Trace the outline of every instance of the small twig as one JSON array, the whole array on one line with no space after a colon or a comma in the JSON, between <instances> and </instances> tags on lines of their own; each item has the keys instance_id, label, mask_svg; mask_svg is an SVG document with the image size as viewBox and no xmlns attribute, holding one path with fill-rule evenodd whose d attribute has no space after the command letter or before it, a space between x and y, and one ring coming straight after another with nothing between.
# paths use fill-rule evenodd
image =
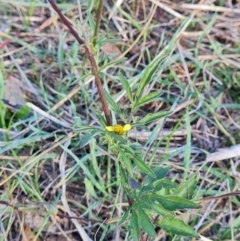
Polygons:
<instances>
[{"instance_id":1,"label":"small twig","mask_svg":"<svg viewBox=\"0 0 240 241\"><path fill-rule=\"evenodd\" d=\"M98 91L104 114L106 119L107 125L112 125L111 117L109 108L108 107L104 94L103 88L99 74L97 65L93 54L90 50L86 45L84 40L81 38L79 36L76 31L75 31L71 25L71 24L62 13L55 3L54 0L48 0L48 1L59 16L62 21L67 27L71 33L76 39L80 45L83 45L84 50L91 64L92 68L95 78Z\"/></svg>"},{"instance_id":2,"label":"small twig","mask_svg":"<svg viewBox=\"0 0 240 241\"><path fill-rule=\"evenodd\" d=\"M217 152L211 153L207 155L205 162L215 162L230 159L240 157L240 144L236 144L238 145L233 145L229 147L219 149Z\"/></svg>"},{"instance_id":3,"label":"small twig","mask_svg":"<svg viewBox=\"0 0 240 241\"><path fill-rule=\"evenodd\" d=\"M104 0L100 0L97 12L97 17L95 29L94 33L93 42L93 46L95 46L96 45L97 37L99 31L101 19L103 7L103 4Z\"/></svg>"}]
</instances>

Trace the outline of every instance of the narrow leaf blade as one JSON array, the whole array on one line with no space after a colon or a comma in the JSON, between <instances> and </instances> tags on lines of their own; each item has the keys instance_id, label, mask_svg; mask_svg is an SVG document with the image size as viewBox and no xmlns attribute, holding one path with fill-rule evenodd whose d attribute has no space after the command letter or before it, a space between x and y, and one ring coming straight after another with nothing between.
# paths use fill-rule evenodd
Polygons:
<instances>
[{"instance_id":1,"label":"narrow leaf blade","mask_svg":"<svg viewBox=\"0 0 240 241\"><path fill-rule=\"evenodd\" d=\"M165 177L169 170L173 168L173 166L167 166L163 167L158 167L153 170L153 171L155 174L155 178L154 178L151 176L146 176L145 181L145 183L151 183L155 180L159 180Z\"/></svg>"},{"instance_id":2,"label":"narrow leaf blade","mask_svg":"<svg viewBox=\"0 0 240 241\"><path fill-rule=\"evenodd\" d=\"M119 222L119 225L123 224L125 222L129 215L131 209L127 209L122 216Z\"/></svg>"},{"instance_id":3,"label":"narrow leaf blade","mask_svg":"<svg viewBox=\"0 0 240 241\"><path fill-rule=\"evenodd\" d=\"M105 92L104 90L104 94L108 103L111 107L113 111L119 115L120 114L121 114L119 106L117 105L113 99L106 90Z\"/></svg>"},{"instance_id":4,"label":"narrow leaf blade","mask_svg":"<svg viewBox=\"0 0 240 241\"><path fill-rule=\"evenodd\" d=\"M80 148L82 148L88 144L94 137L95 135L99 133L99 130L94 130L90 133L88 133L84 135L80 142Z\"/></svg>"},{"instance_id":5,"label":"narrow leaf blade","mask_svg":"<svg viewBox=\"0 0 240 241\"><path fill-rule=\"evenodd\" d=\"M141 171L144 173L145 173L153 177L155 177L155 175L153 171L141 160L135 157L134 158L133 160L136 165L139 169Z\"/></svg>"},{"instance_id":6,"label":"narrow leaf blade","mask_svg":"<svg viewBox=\"0 0 240 241\"><path fill-rule=\"evenodd\" d=\"M134 110L142 106L143 106L143 105L155 100L161 95L162 91L158 91L150 93L139 100L135 103L133 108Z\"/></svg>"},{"instance_id":7,"label":"narrow leaf blade","mask_svg":"<svg viewBox=\"0 0 240 241\"><path fill-rule=\"evenodd\" d=\"M122 84L126 91L128 97L131 102L132 103L133 103L132 92L131 88L128 82L121 73L118 73L118 76Z\"/></svg>"},{"instance_id":8,"label":"narrow leaf blade","mask_svg":"<svg viewBox=\"0 0 240 241\"><path fill-rule=\"evenodd\" d=\"M180 183L176 188L174 192L174 194L180 197L191 199L193 196L196 189L197 178L197 174L192 174L187 181Z\"/></svg>"},{"instance_id":9,"label":"narrow leaf blade","mask_svg":"<svg viewBox=\"0 0 240 241\"><path fill-rule=\"evenodd\" d=\"M97 198L97 195L91 182L88 178L84 178L85 188L86 186L87 193L90 193L93 197Z\"/></svg>"},{"instance_id":10,"label":"narrow leaf blade","mask_svg":"<svg viewBox=\"0 0 240 241\"><path fill-rule=\"evenodd\" d=\"M144 71L144 73L140 82L137 89L136 96L137 101L140 98L143 91L146 86L151 80L153 75L157 69L159 65L159 64L166 56L167 55L163 55L158 58L152 61Z\"/></svg>"},{"instance_id":11,"label":"narrow leaf blade","mask_svg":"<svg viewBox=\"0 0 240 241\"><path fill-rule=\"evenodd\" d=\"M110 66L115 66L120 63L124 61L126 58L119 58L121 59L116 59L109 62L103 64L99 69L99 71L103 71L107 68L112 67Z\"/></svg>"},{"instance_id":12,"label":"narrow leaf blade","mask_svg":"<svg viewBox=\"0 0 240 241\"><path fill-rule=\"evenodd\" d=\"M141 124L145 124L150 123L159 119L166 116L171 114L171 112L169 111L163 111L155 113L150 113L145 116L144 118L139 121Z\"/></svg>"}]
</instances>

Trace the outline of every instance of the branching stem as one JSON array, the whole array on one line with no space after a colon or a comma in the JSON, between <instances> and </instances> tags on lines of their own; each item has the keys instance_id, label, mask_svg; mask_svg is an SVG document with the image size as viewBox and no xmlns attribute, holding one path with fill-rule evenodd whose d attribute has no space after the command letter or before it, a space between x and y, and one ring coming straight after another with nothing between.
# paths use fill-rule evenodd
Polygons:
<instances>
[{"instance_id":1,"label":"branching stem","mask_svg":"<svg viewBox=\"0 0 240 241\"><path fill-rule=\"evenodd\" d=\"M71 33L76 39L80 45L83 45L84 50L91 64L94 76L95 76L96 84L98 91L104 114L105 114L106 121L108 126L111 126L112 124L111 118L110 111L108 107L104 93L102 83L99 74L97 65L93 54L90 49L86 46L85 41L81 38L79 36L75 30L73 28L71 24L62 13L55 3L54 0L48 0L51 5L53 8L57 13L62 21L67 27Z\"/></svg>"}]
</instances>

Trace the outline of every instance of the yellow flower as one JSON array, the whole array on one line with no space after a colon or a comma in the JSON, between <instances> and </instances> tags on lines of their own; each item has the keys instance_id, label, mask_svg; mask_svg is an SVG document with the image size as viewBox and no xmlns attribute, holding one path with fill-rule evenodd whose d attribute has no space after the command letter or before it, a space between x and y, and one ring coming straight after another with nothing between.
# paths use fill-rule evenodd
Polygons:
<instances>
[{"instance_id":1,"label":"yellow flower","mask_svg":"<svg viewBox=\"0 0 240 241\"><path fill-rule=\"evenodd\" d=\"M119 124L112 126L106 126L106 129L111 132L115 132L114 133L119 135L123 135L123 133L129 131L131 129L131 125L129 124L127 124L123 126Z\"/></svg>"}]
</instances>

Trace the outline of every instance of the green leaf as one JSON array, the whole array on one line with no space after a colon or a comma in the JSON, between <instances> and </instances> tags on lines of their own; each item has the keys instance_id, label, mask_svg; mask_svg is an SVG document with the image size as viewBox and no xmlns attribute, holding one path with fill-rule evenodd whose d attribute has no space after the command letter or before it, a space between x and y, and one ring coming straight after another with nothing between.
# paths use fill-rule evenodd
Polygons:
<instances>
[{"instance_id":1,"label":"green leaf","mask_svg":"<svg viewBox=\"0 0 240 241\"><path fill-rule=\"evenodd\" d=\"M20 119L26 119L28 116L30 112L30 108L27 106L23 106L17 111L16 116Z\"/></svg>"},{"instance_id":2,"label":"green leaf","mask_svg":"<svg viewBox=\"0 0 240 241\"><path fill-rule=\"evenodd\" d=\"M64 33L59 36L60 38L59 45L58 43L57 60L59 69L62 71L63 65L65 61L64 58L65 51L63 49L64 43L63 45L67 32Z\"/></svg>"},{"instance_id":3,"label":"green leaf","mask_svg":"<svg viewBox=\"0 0 240 241\"><path fill-rule=\"evenodd\" d=\"M166 196L154 194L150 194L152 195L147 195L147 197L153 199L157 201L166 209L170 211L174 211L178 209L196 209L201 207L201 206L196 204L193 202L181 197L175 196Z\"/></svg>"},{"instance_id":4,"label":"green leaf","mask_svg":"<svg viewBox=\"0 0 240 241\"><path fill-rule=\"evenodd\" d=\"M142 189L141 190L141 195L147 194L148 193L152 193L153 191L153 185L151 182L150 184L144 185Z\"/></svg>"},{"instance_id":5,"label":"green leaf","mask_svg":"<svg viewBox=\"0 0 240 241\"><path fill-rule=\"evenodd\" d=\"M132 91L130 86L128 82L120 72L119 71L118 76L122 84L126 91L128 97L131 103L133 103Z\"/></svg>"},{"instance_id":6,"label":"green leaf","mask_svg":"<svg viewBox=\"0 0 240 241\"><path fill-rule=\"evenodd\" d=\"M162 220L158 221L158 225L164 230L168 233L170 233L176 235L187 236L192 237L199 238L199 236L191 227L186 224L181 220L171 217L167 217Z\"/></svg>"},{"instance_id":7,"label":"green leaf","mask_svg":"<svg viewBox=\"0 0 240 241\"><path fill-rule=\"evenodd\" d=\"M126 143L126 140L121 136L112 132L108 132L108 136L109 135L116 140L123 144Z\"/></svg>"},{"instance_id":8,"label":"green leaf","mask_svg":"<svg viewBox=\"0 0 240 241\"><path fill-rule=\"evenodd\" d=\"M170 216L174 217L174 213L167 210L159 203L157 203L154 201L150 199L146 198L144 198L144 200L142 201L144 201L148 204L150 213L152 210L156 213L162 216Z\"/></svg>"},{"instance_id":9,"label":"green leaf","mask_svg":"<svg viewBox=\"0 0 240 241\"><path fill-rule=\"evenodd\" d=\"M135 210L133 210L132 213L130 224L131 229L131 233L132 237L134 240L135 241L139 241L140 237L140 230L138 220L137 214Z\"/></svg>"},{"instance_id":10,"label":"green leaf","mask_svg":"<svg viewBox=\"0 0 240 241\"><path fill-rule=\"evenodd\" d=\"M162 180L158 180L154 182L153 187L154 185L154 190L155 192L162 189L162 188L169 189L173 188L177 185L175 183L167 179L160 179Z\"/></svg>"},{"instance_id":11,"label":"green leaf","mask_svg":"<svg viewBox=\"0 0 240 241\"><path fill-rule=\"evenodd\" d=\"M119 154L119 161L120 159L122 164L130 174L132 177L133 173L133 167L129 156L121 150Z\"/></svg>"},{"instance_id":12,"label":"green leaf","mask_svg":"<svg viewBox=\"0 0 240 241\"><path fill-rule=\"evenodd\" d=\"M191 199L193 196L196 189L197 178L197 174L192 174L187 181L183 182L177 186L174 192L174 194L180 197Z\"/></svg>"},{"instance_id":13,"label":"green leaf","mask_svg":"<svg viewBox=\"0 0 240 241\"><path fill-rule=\"evenodd\" d=\"M133 160L136 165L139 169L141 171L144 173L145 173L153 177L155 177L155 175L153 171L141 160L136 157L134 157Z\"/></svg>"},{"instance_id":14,"label":"green leaf","mask_svg":"<svg viewBox=\"0 0 240 241\"><path fill-rule=\"evenodd\" d=\"M157 98L161 95L162 91L158 91L150 93L139 100L133 105L133 110L137 109L138 108L143 105L155 100Z\"/></svg>"},{"instance_id":15,"label":"green leaf","mask_svg":"<svg viewBox=\"0 0 240 241\"><path fill-rule=\"evenodd\" d=\"M102 115L96 112L95 113L95 114L98 120L102 126L103 127L107 125L106 121Z\"/></svg>"},{"instance_id":16,"label":"green leaf","mask_svg":"<svg viewBox=\"0 0 240 241\"><path fill-rule=\"evenodd\" d=\"M128 181L125 170L123 168L121 164L119 166L119 170L122 184L126 187L128 186Z\"/></svg>"},{"instance_id":17,"label":"green leaf","mask_svg":"<svg viewBox=\"0 0 240 241\"><path fill-rule=\"evenodd\" d=\"M5 90L4 84L4 80L3 71L0 71L0 100L2 100L4 95L4 88Z\"/></svg>"},{"instance_id":18,"label":"green leaf","mask_svg":"<svg viewBox=\"0 0 240 241\"><path fill-rule=\"evenodd\" d=\"M184 158L183 162L184 168L184 173L183 177L184 181L186 181L190 164L191 155L192 137L191 128L192 130L190 116L189 112L189 108L187 105L185 112L186 113L184 119L185 119L186 131L187 134L186 139L186 147L184 153Z\"/></svg>"},{"instance_id":19,"label":"green leaf","mask_svg":"<svg viewBox=\"0 0 240 241\"><path fill-rule=\"evenodd\" d=\"M109 62L104 63L99 69L99 71L103 71L107 68L112 67L110 66L115 66L119 63L123 62L126 58L125 57L123 58L118 59L118 58L113 60Z\"/></svg>"},{"instance_id":20,"label":"green leaf","mask_svg":"<svg viewBox=\"0 0 240 241\"><path fill-rule=\"evenodd\" d=\"M156 233L153 225L150 219L143 209L138 209L138 219L140 226L144 232L148 234L152 237L155 237L156 235Z\"/></svg>"},{"instance_id":21,"label":"green leaf","mask_svg":"<svg viewBox=\"0 0 240 241\"><path fill-rule=\"evenodd\" d=\"M141 96L144 89L147 85L152 80L152 76L153 76L160 63L166 56L166 54L163 54L163 55L156 59L151 62L144 71L143 75L138 86L136 94L136 100L138 100Z\"/></svg>"},{"instance_id":22,"label":"green leaf","mask_svg":"<svg viewBox=\"0 0 240 241\"><path fill-rule=\"evenodd\" d=\"M94 130L90 133L88 133L84 135L80 142L80 148L84 147L86 145L92 140L95 135L99 133L99 130Z\"/></svg>"},{"instance_id":23,"label":"green leaf","mask_svg":"<svg viewBox=\"0 0 240 241\"><path fill-rule=\"evenodd\" d=\"M84 178L84 181L87 192L91 194L93 197L97 198L97 195L94 189L92 183L88 180L90 179Z\"/></svg>"},{"instance_id":24,"label":"green leaf","mask_svg":"<svg viewBox=\"0 0 240 241\"><path fill-rule=\"evenodd\" d=\"M173 168L173 166L167 166L165 167L159 167L154 169L153 172L155 173L155 177L154 178L151 176L146 176L145 181L145 183L151 183L155 180L157 180L161 179L165 177L169 170Z\"/></svg>"},{"instance_id":25,"label":"green leaf","mask_svg":"<svg viewBox=\"0 0 240 241\"><path fill-rule=\"evenodd\" d=\"M139 21L136 21L133 15L129 14L123 10L121 9L123 8L119 8L118 11L120 11L121 15L122 13L125 18L126 16L126 20L127 18L133 27L134 25L134 29L135 28L140 32L141 32L143 28L138 22Z\"/></svg>"},{"instance_id":26,"label":"green leaf","mask_svg":"<svg viewBox=\"0 0 240 241\"><path fill-rule=\"evenodd\" d=\"M153 113L153 114L151 113L147 114L144 118L139 121L141 124L145 124L150 123L159 119L166 116L171 114L173 112L169 111L160 111L162 112Z\"/></svg>"},{"instance_id":27,"label":"green leaf","mask_svg":"<svg viewBox=\"0 0 240 241\"><path fill-rule=\"evenodd\" d=\"M149 131L149 128L144 125L145 124L137 123L133 123L131 124L132 128L138 127L136 128L141 128L145 130ZM134 121L138 122L139 120L138 116L137 119L136 117Z\"/></svg>"},{"instance_id":28,"label":"green leaf","mask_svg":"<svg viewBox=\"0 0 240 241\"><path fill-rule=\"evenodd\" d=\"M119 107L112 98L107 91L104 90L104 92L106 99L108 103L111 107L113 111L119 115L121 114L120 108Z\"/></svg>"},{"instance_id":29,"label":"green leaf","mask_svg":"<svg viewBox=\"0 0 240 241\"><path fill-rule=\"evenodd\" d=\"M125 221L128 217L131 209L130 208L126 210L122 216L119 222L119 226L120 225L125 222Z\"/></svg>"},{"instance_id":30,"label":"green leaf","mask_svg":"<svg viewBox=\"0 0 240 241\"><path fill-rule=\"evenodd\" d=\"M89 24L92 31L93 32L94 32L96 24L92 15L90 11L87 11L87 19Z\"/></svg>"}]
</instances>

